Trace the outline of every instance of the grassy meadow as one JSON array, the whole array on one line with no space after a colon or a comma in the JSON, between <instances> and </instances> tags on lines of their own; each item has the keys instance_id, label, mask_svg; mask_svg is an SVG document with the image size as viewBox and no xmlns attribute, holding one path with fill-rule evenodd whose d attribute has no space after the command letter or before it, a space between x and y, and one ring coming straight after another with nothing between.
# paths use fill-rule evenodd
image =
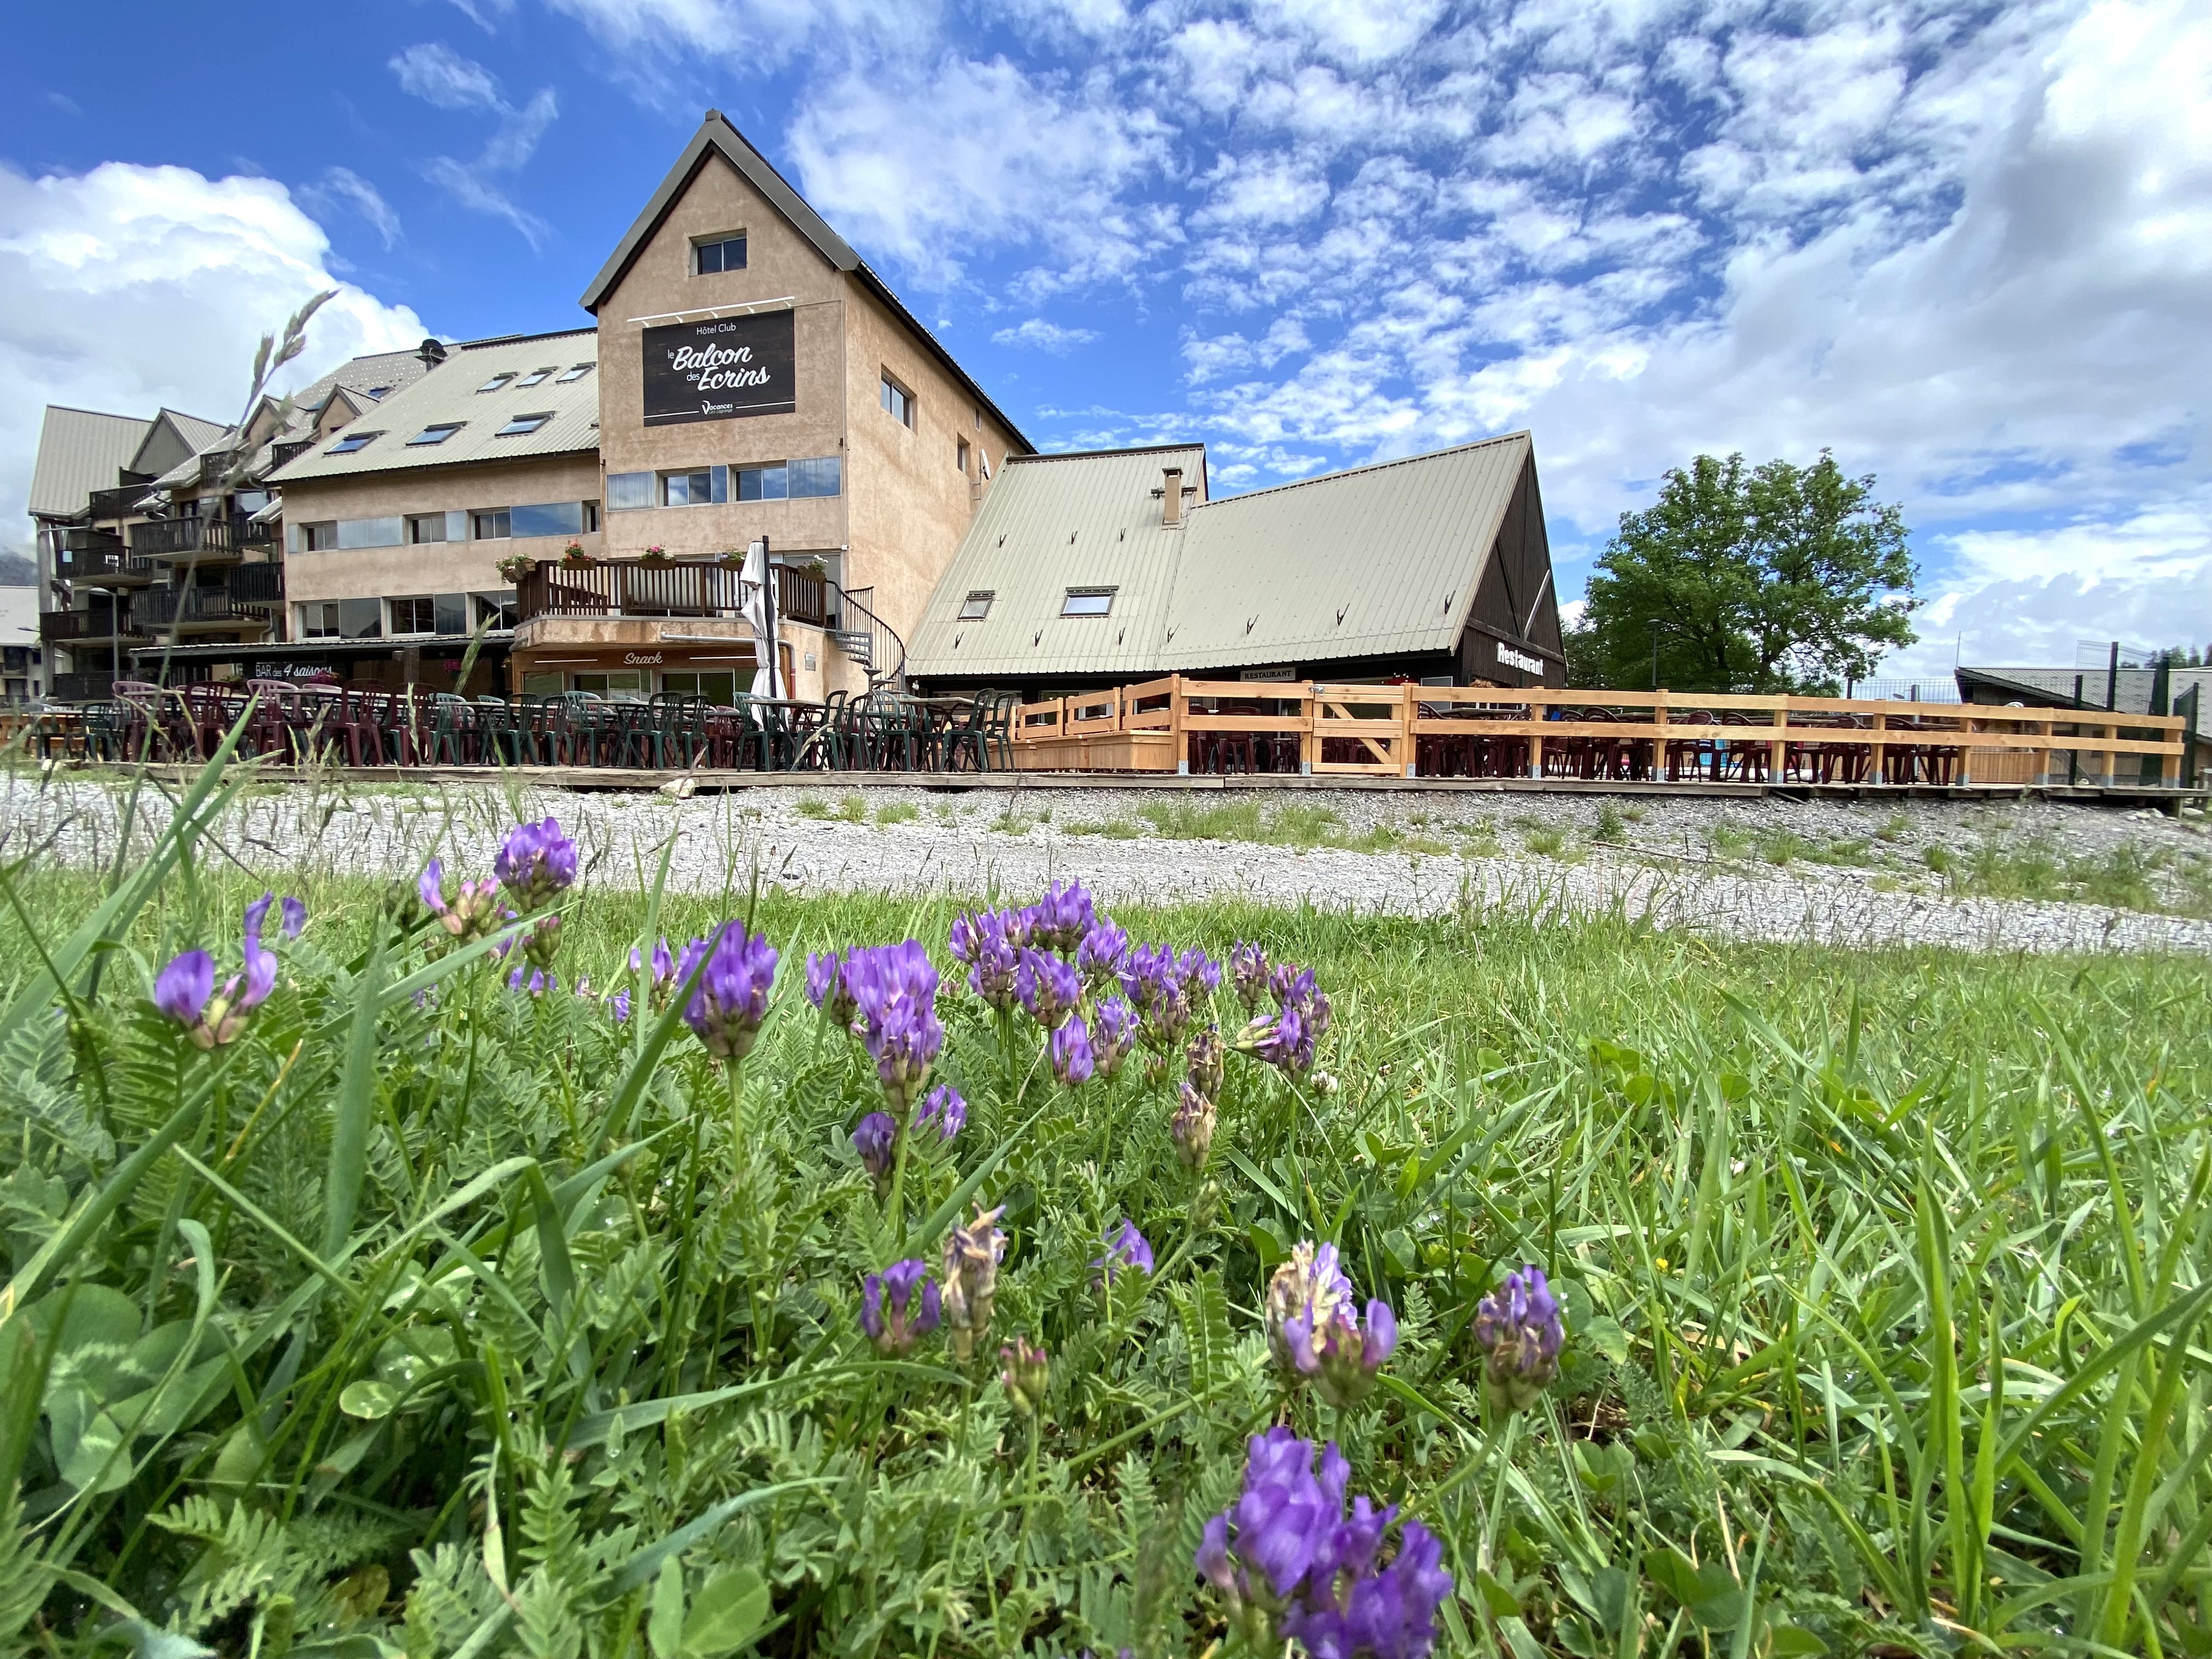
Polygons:
<instances>
[{"instance_id":1,"label":"grassy meadow","mask_svg":"<svg viewBox=\"0 0 2212 1659\"><path fill-rule=\"evenodd\" d=\"M968 996L945 950L951 903L732 890L712 900L582 883L560 897L559 992L518 994L481 945L456 949L404 889L316 878L275 991L232 1042L203 1050L148 1000L156 970L191 946L236 973L240 911L264 889L206 834L223 791L205 779L152 860L106 875L15 866L0 922L0 1234L10 1279L0 1316L0 1651L361 1659L550 1656L1229 1654L1242 1639L1192 1565L1204 1523L1237 1499L1248 1435L1276 1422L1341 1445L1359 1491L1428 1526L1455 1580L1434 1642L1448 1655L2212 1654L2212 969L2198 960L1850 954L1498 913L1417 922L1223 907L1115 915L1133 938L1225 954L1240 939L1314 970L1334 1013L1312 1078L1231 1054L1210 1162L1187 1170L1168 1138L1182 1067L1063 1088L1041 1061L1039 1033ZM915 1150L892 1208L849 1139L881 1097L867 1058L803 995L807 951L915 938L946 970L938 1069L969 1104L957 1139ZM1261 1323L1267 1276L1300 1240L1334 1242L1353 1286L1395 1309L1401 1337L1365 1403L1338 1412L1278 1376ZM633 944L698 934L748 915L784 953L773 1006L736 1083L623 967ZM1009 1235L988 1344L963 1366L939 1334L886 1358L860 1332L862 1276L939 1247L980 1201ZM1523 1261L1546 1267L1566 1316L1561 1376L1533 1408L1507 1416L1484 1396L1476 1304ZM994 1356L1018 1335L1051 1355L1042 1408L1016 1411ZM1096 1283L1103 1239L1127 1218L1152 1242L1158 1270ZM618 1023L602 997L626 985L637 1017ZM1226 986L1210 1017L1243 1023Z\"/></svg>"}]
</instances>

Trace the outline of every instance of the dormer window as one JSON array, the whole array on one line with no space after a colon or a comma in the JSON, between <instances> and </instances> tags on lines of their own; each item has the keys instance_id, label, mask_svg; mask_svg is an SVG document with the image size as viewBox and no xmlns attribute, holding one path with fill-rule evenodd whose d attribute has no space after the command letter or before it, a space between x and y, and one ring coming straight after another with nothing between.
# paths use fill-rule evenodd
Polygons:
<instances>
[{"instance_id":1,"label":"dormer window","mask_svg":"<svg viewBox=\"0 0 2212 1659\"><path fill-rule=\"evenodd\" d=\"M513 372L505 372L495 375L476 389L478 393L489 393L502 390L515 378Z\"/></svg>"},{"instance_id":2,"label":"dormer window","mask_svg":"<svg viewBox=\"0 0 2212 1659\"><path fill-rule=\"evenodd\" d=\"M549 366L535 369L515 382L518 389L536 386L542 383L555 374L557 366Z\"/></svg>"},{"instance_id":3,"label":"dormer window","mask_svg":"<svg viewBox=\"0 0 2212 1659\"><path fill-rule=\"evenodd\" d=\"M746 239L743 233L720 234L694 243L693 274L704 275L740 270L746 267Z\"/></svg>"}]
</instances>

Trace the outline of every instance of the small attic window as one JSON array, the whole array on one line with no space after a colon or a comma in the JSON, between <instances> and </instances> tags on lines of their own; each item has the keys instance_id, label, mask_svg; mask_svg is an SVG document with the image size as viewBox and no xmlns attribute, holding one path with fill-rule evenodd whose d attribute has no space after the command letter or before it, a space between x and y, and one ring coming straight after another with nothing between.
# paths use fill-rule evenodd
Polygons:
<instances>
[{"instance_id":1,"label":"small attic window","mask_svg":"<svg viewBox=\"0 0 2212 1659\"><path fill-rule=\"evenodd\" d=\"M1060 614L1064 617L1105 617L1110 614L1111 606L1116 590L1110 587L1080 587L1066 589Z\"/></svg>"},{"instance_id":2,"label":"small attic window","mask_svg":"<svg viewBox=\"0 0 2212 1659\"><path fill-rule=\"evenodd\" d=\"M694 243L694 274L704 275L744 270L746 264L746 239L743 233L720 234Z\"/></svg>"},{"instance_id":3,"label":"small attic window","mask_svg":"<svg viewBox=\"0 0 2212 1659\"><path fill-rule=\"evenodd\" d=\"M465 422L453 422L434 423L428 426L407 441L409 447L435 445L443 443L464 426Z\"/></svg>"},{"instance_id":4,"label":"small attic window","mask_svg":"<svg viewBox=\"0 0 2212 1659\"><path fill-rule=\"evenodd\" d=\"M354 453L364 448L382 434L379 431L348 433L324 453L327 455L336 456Z\"/></svg>"},{"instance_id":5,"label":"small attic window","mask_svg":"<svg viewBox=\"0 0 2212 1659\"><path fill-rule=\"evenodd\" d=\"M967 594L957 614L957 619L963 621L982 620L987 617L995 594L994 590L971 592Z\"/></svg>"},{"instance_id":6,"label":"small attic window","mask_svg":"<svg viewBox=\"0 0 2212 1659\"><path fill-rule=\"evenodd\" d=\"M493 392L501 389L515 378L514 372L503 372L495 375L476 389L479 394Z\"/></svg>"},{"instance_id":7,"label":"small attic window","mask_svg":"<svg viewBox=\"0 0 2212 1659\"><path fill-rule=\"evenodd\" d=\"M534 433L548 423L552 417L550 411L516 415L497 431L495 436L525 435Z\"/></svg>"},{"instance_id":8,"label":"small attic window","mask_svg":"<svg viewBox=\"0 0 2212 1659\"><path fill-rule=\"evenodd\" d=\"M558 377L556 384L568 384L581 380L596 366L594 362L585 362L572 367Z\"/></svg>"},{"instance_id":9,"label":"small attic window","mask_svg":"<svg viewBox=\"0 0 2212 1659\"><path fill-rule=\"evenodd\" d=\"M388 394L392 388L388 386L382 386L368 389L366 394L373 398L380 399Z\"/></svg>"},{"instance_id":10,"label":"small attic window","mask_svg":"<svg viewBox=\"0 0 2212 1659\"><path fill-rule=\"evenodd\" d=\"M557 365L540 368L533 370L516 382L517 389L541 384L556 372Z\"/></svg>"}]
</instances>

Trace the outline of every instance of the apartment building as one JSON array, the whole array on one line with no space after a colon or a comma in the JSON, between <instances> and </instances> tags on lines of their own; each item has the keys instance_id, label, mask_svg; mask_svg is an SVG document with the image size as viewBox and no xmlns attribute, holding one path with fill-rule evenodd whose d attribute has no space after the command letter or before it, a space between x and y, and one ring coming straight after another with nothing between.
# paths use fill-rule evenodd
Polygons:
<instances>
[{"instance_id":1,"label":"apartment building","mask_svg":"<svg viewBox=\"0 0 2212 1659\"><path fill-rule=\"evenodd\" d=\"M581 297L593 324L572 331L493 338L355 361L284 409L258 410L244 433L167 414L160 447L151 423L50 410L70 465L55 464L56 549L75 531L99 568L72 568L56 629L108 645L101 668L176 678L332 676L450 687L473 645L477 668L465 690L726 693L750 682L762 659L738 574L748 548L765 543L782 683L804 696L901 674L909 638L994 475L1033 447L889 288L718 112L710 112ZM135 515L111 529L86 519L88 493L111 474L130 489L105 505ZM144 592L101 606L94 578ZM242 489L231 461L243 449L254 458Z\"/></svg>"}]
</instances>

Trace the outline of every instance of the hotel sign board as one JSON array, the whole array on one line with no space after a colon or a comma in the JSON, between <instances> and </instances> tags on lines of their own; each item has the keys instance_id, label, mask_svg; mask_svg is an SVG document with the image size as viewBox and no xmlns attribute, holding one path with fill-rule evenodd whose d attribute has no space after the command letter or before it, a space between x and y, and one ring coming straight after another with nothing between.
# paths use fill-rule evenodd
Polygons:
<instances>
[{"instance_id":1,"label":"hotel sign board","mask_svg":"<svg viewBox=\"0 0 2212 1659\"><path fill-rule=\"evenodd\" d=\"M676 324L647 329L643 335L643 422L647 427L792 412L795 410L794 313L787 310L757 315Z\"/></svg>"}]
</instances>

